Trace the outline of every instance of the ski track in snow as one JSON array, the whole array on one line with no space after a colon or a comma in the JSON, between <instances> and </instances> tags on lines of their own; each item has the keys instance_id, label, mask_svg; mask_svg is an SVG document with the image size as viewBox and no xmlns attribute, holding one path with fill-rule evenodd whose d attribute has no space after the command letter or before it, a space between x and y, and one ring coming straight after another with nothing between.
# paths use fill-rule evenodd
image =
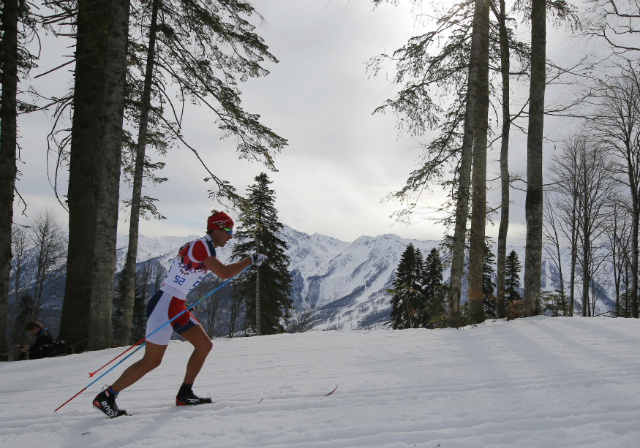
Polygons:
<instances>
[{"instance_id":1,"label":"ski track in snow","mask_svg":"<svg viewBox=\"0 0 640 448\"><path fill-rule=\"evenodd\" d=\"M125 368L120 366L59 411L52 411L91 381L86 374L121 352L121 348L51 359L0 364L0 446L4 448L55 447L383 447L616 447L637 447L640 443L640 322L630 319L537 317L512 321L496 321L458 330L340 331L214 340L214 347L194 387L196 394L212 397L216 403L192 408L172 405L191 349L186 342L172 341L161 367L119 395L118 404L133 415L110 420L90 406L93 397ZM319 397L338 385L337 391L329 397Z\"/></svg>"}]
</instances>

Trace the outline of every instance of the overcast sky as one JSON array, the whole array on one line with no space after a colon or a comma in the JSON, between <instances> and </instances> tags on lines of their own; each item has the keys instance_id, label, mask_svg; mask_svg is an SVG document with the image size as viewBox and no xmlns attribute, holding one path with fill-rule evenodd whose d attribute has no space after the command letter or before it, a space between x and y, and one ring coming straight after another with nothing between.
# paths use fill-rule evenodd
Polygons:
<instances>
[{"instance_id":1,"label":"overcast sky","mask_svg":"<svg viewBox=\"0 0 640 448\"><path fill-rule=\"evenodd\" d=\"M444 228L427 219L410 225L394 223L390 216L400 206L396 203L381 203L384 197L402 186L408 175L419 163L419 143L430 139L398 136L394 115L372 115L373 110L396 92L384 73L374 80L367 74L365 64L369 58L396 49L427 26L416 23L407 0L398 6L382 5L374 10L370 0L261 0L254 5L267 21L256 30L280 62L265 65L271 73L266 77L251 80L241 85L243 105L247 111L261 115L261 121L290 142L275 159L278 172L268 173L277 196L276 206L281 222L301 231L324 234L350 242L363 235L375 236L386 233L394 233L407 238L440 240L444 232ZM149 236L202 234L209 211L215 207L206 192L213 186L202 181L208 175L193 155L185 148L174 146L164 158L152 157L167 164L161 175L170 180L158 186L147 186L145 194L159 199L158 207L167 220L141 222L140 233ZM66 224L66 212L58 205L47 179L53 174L51 159L47 165L46 136L51 127L51 120L45 113L20 117L19 126L22 162L18 189L28 204L27 214L32 216L49 205ZM265 168L259 164L237 159L233 139L220 140L213 116L204 107L188 106L183 135L196 148L211 170L243 192ZM44 35L42 60L32 76L54 67L72 51L64 47L70 43ZM509 239L512 244L524 243L524 195L514 191ZM62 94L71 82L71 72L63 70L32 83L48 94ZM511 170L525 172L526 141L516 135L512 143ZM552 57L570 50L561 32L550 30L549 53ZM424 197L424 205L436 207L444 200L444 192L434 191ZM23 223L27 220L16 203L15 220ZM128 226L122 213L119 233L127 233ZM499 201L497 182L488 199ZM488 234L497 236L497 227L488 226ZM488 155L491 160L499 158L497 149ZM555 123L547 129L557 133L560 125ZM66 176L62 176L62 193L66 192ZM130 190L122 188L123 196L130 196Z\"/></svg>"}]
</instances>

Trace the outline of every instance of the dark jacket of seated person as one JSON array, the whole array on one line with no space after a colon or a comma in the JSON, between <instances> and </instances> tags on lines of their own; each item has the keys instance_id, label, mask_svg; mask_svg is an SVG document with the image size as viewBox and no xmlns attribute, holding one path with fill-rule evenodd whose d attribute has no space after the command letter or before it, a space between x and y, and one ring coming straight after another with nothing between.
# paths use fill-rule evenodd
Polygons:
<instances>
[{"instance_id":1,"label":"dark jacket of seated person","mask_svg":"<svg viewBox=\"0 0 640 448\"><path fill-rule=\"evenodd\" d=\"M35 336L35 340L31 346L26 345L22 347L21 351L20 360L25 359L28 352L29 359L39 359L51 356L56 349L55 343L48 330L41 324L39 322L31 321L26 324L25 329L31 335Z\"/></svg>"}]
</instances>

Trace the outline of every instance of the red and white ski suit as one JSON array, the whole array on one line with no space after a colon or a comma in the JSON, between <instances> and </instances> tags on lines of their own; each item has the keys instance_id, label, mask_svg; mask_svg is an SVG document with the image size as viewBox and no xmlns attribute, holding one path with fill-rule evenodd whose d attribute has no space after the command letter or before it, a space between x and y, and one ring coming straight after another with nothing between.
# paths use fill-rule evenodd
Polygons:
<instances>
[{"instance_id":1,"label":"red and white ski suit","mask_svg":"<svg viewBox=\"0 0 640 448\"><path fill-rule=\"evenodd\" d=\"M185 244L179 249L178 254L174 259L166 277L159 290L149 301L146 306L147 321L146 334L146 341L159 345L167 345L174 330L179 336L189 329L199 324L188 310L163 328L162 325L186 309L185 302L186 295L197 286L208 272L203 262L207 257L216 256L215 248L209 235L203 237Z\"/></svg>"}]
</instances>

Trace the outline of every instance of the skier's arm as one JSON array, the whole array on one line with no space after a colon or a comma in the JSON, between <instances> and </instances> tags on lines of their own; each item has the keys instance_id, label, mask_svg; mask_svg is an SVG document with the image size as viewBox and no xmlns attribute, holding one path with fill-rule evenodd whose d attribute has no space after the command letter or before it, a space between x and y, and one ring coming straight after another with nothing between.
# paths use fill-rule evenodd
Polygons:
<instances>
[{"instance_id":1,"label":"skier's arm","mask_svg":"<svg viewBox=\"0 0 640 448\"><path fill-rule=\"evenodd\" d=\"M249 257L246 258L237 262L226 265L221 262L216 257L212 256L207 258L203 261L204 265L217 276L221 279L227 279L232 277L238 274L244 269L252 264L251 258Z\"/></svg>"}]
</instances>

